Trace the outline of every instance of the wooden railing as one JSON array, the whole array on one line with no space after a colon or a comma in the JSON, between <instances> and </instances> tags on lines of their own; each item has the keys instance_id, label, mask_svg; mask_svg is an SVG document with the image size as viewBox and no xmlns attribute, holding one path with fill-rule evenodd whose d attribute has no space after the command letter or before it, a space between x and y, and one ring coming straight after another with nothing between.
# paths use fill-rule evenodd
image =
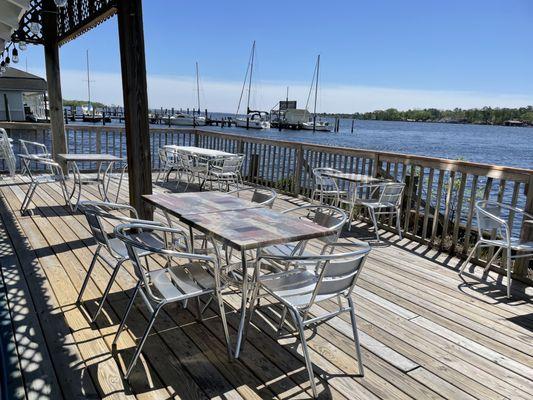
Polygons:
<instances>
[{"instance_id":1,"label":"wooden railing","mask_svg":"<svg viewBox=\"0 0 533 400\"><path fill-rule=\"evenodd\" d=\"M160 168L157 150L167 144L190 145L246 154L243 174L247 182L271 187L296 196L310 197L313 186L312 169L319 166L328 166L342 170L377 176L406 183L402 214L402 227L406 237L462 257L466 256L476 241L478 233L474 221L475 201L482 199L492 199L521 207L533 212L533 170L508 167L429 157L265 139L216 131L158 127L151 129L152 164L154 169ZM125 156L126 148L124 127L67 125L68 152L99 152ZM49 131L47 126L35 124L4 124L0 127L5 127L12 138L17 152L17 139L24 138L41 142L50 145ZM474 261L483 264L493 255L491 250L478 253ZM516 265L515 273L525 278L528 273L527 263ZM394 221L384 217L379 220L383 228L394 231ZM533 239L532 224L525 224L521 236ZM81 166L86 170L95 169L94 165L89 164ZM513 226L518 227L522 221L514 221Z\"/></svg>"}]
</instances>

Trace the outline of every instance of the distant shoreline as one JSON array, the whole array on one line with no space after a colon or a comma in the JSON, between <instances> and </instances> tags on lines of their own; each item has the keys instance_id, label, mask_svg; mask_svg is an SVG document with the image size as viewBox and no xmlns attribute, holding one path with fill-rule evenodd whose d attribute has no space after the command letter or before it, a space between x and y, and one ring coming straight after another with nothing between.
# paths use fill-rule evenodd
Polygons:
<instances>
[{"instance_id":1,"label":"distant shoreline","mask_svg":"<svg viewBox=\"0 0 533 400\"><path fill-rule=\"evenodd\" d=\"M355 118L351 116L347 116L331 114L320 114L321 117L334 118L349 119L347 120L353 119L357 121L368 121L391 122L420 123L438 123L443 124L466 125L495 126L519 127L528 128L533 128L533 124L530 124L522 122L514 124L498 123L471 122L465 121L453 121L431 120L411 120L403 119L399 120L379 119L371 119Z\"/></svg>"}]
</instances>

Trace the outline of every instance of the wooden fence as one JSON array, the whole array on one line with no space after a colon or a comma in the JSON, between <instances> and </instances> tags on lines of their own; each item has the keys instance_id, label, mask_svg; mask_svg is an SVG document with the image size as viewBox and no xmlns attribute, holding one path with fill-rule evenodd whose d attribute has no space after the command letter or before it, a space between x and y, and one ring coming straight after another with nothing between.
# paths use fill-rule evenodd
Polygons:
<instances>
[{"instance_id":1,"label":"wooden fence","mask_svg":"<svg viewBox=\"0 0 533 400\"><path fill-rule=\"evenodd\" d=\"M372 175L407 183L403 202L402 227L406 237L460 256L465 257L477 239L477 233L474 216L475 202L481 199L491 199L516 205L533 212L533 170L499 166L438 158L274 140L205 130L157 127L151 129L152 164L154 169L160 168L157 150L166 144L191 145L221 150L246 155L243 173L245 180L251 183L263 185L297 196L309 197L313 187L312 169L319 166L327 166L346 171ZM125 157L126 149L124 127L67 125L68 152L107 153ZM41 142L50 146L49 127L36 124L3 123L0 127L4 127L14 140L15 152L19 151L16 139L22 138ZM494 254L490 251L479 252L474 261L481 264ZM394 220L384 217L379 220L383 228L394 231ZM533 224L527 224L520 234L525 238L533 239ZM528 277L527 263L517 265L517 276ZM93 170L95 165L89 163L81 167L86 170ZM514 221L513 225L516 229L523 221Z\"/></svg>"}]
</instances>

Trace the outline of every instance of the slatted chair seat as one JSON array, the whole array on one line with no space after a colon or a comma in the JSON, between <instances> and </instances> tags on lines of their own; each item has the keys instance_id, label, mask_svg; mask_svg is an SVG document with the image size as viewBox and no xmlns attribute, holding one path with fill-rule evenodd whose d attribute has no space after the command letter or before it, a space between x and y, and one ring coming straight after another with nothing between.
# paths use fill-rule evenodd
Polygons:
<instances>
[{"instance_id":1,"label":"slatted chair seat","mask_svg":"<svg viewBox=\"0 0 533 400\"><path fill-rule=\"evenodd\" d=\"M161 269L147 273L147 280L152 282L154 294L169 301L176 299L185 300L192 297L196 297L211 293L215 287L215 278L205 270L200 263L186 263L188 264L176 265L169 268Z\"/></svg>"}]
</instances>

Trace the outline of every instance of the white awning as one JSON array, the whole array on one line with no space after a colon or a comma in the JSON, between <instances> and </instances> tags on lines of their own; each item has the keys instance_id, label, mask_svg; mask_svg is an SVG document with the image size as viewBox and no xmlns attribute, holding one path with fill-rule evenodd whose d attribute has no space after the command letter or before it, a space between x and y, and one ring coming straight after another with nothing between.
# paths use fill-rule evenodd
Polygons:
<instances>
[{"instance_id":1,"label":"white awning","mask_svg":"<svg viewBox=\"0 0 533 400\"><path fill-rule=\"evenodd\" d=\"M10 41L12 33L18 28L20 20L29 7L31 0L0 0L0 51L3 51L5 43Z\"/></svg>"}]
</instances>

